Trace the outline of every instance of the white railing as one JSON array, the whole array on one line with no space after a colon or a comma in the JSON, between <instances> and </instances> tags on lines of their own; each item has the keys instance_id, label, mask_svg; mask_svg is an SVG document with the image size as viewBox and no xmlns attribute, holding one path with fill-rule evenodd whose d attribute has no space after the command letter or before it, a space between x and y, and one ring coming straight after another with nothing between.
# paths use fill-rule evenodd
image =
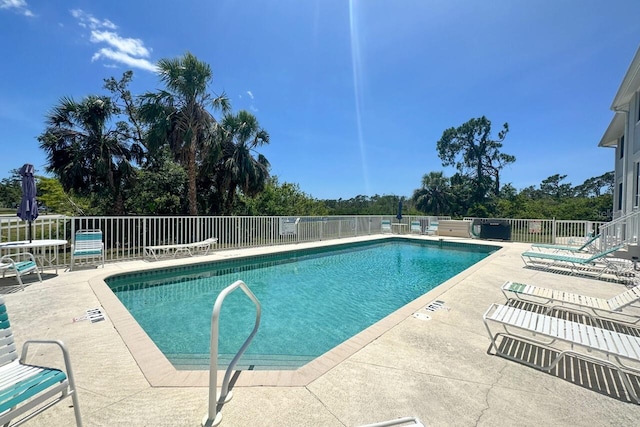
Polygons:
<instances>
[{"instance_id":1,"label":"white railing","mask_svg":"<svg viewBox=\"0 0 640 427\"><path fill-rule=\"evenodd\" d=\"M507 222L511 229L511 240L516 242L531 243L567 244L582 241L587 237L598 231L607 222L599 221L565 220L545 219L523 219L501 218L491 218ZM465 217L464 220L471 221L482 218Z\"/></svg>"},{"instance_id":2,"label":"white railing","mask_svg":"<svg viewBox=\"0 0 640 427\"><path fill-rule=\"evenodd\" d=\"M218 237L218 243L214 250L236 249L335 239L380 234L383 220L404 224L406 227L394 227L394 231L409 233L411 221L420 221L424 230L430 221L449 219L451 217L404 216L398 220L395 215L328 216L324 217L310 216L291 217L273 216L170 216L153 217L133 216L111 217L72 217L52 215L38 217L32 224L34 239L48 239L67 240L68 244L59 248L44 248L45 252L59 250L56 267L68 266L70 262L69 250L75 231L83 229L99 229L103 231L105 247L105 262L111 262L144 259L144 246L191 243L204 240L210 237ZM564 244L583 239L591 233L604 229L607 223L596 221L571 221L547 219L504 219L511 226L511 240L519 242ZM0 243L27 239L27 222L13 216L0 218ZM625 223L624 236L638 236L638 220ZM610 232L614 236L621 236L621 231ZM635 224L633 231L630 224Z\"/></svg>"},{"instance_id":3,"label":"white railing","mask_svg":"<svg viewBox=\"0 0 640 427\"><path fill-rule=\"evenodd\" d=\"M210 372L209 393L208 412L203 419L202 426L207 427L217 426L221 422L222 414L218 409L218 405L222 405L230 400L232 395L228 388L232 370L251 342L257 332L260 323L261 315L261 305L259 301L246 284L240 280L237 281L225 288L217 297L212 311L210 353ZM256 317L253 329L227 368L223 381L220 394L217 394L218 343L219 321L221 308L226 296L233 292L238 288L242 290L256 306Z\"/></svg>"},{"instance_id":4,"label":"white railing","mask_svg":"<svg viewBox=\"0 0 640 427\"><path fill-rule=\"evenodd\" d=\"M640 228L640 211L634 211L627 214L614 219L614 220L600 227L601 238L599 240L599 247L600 251L604 251L615 246L632 244L633 245L637 245Z\"/></svg>"}]
</instances>

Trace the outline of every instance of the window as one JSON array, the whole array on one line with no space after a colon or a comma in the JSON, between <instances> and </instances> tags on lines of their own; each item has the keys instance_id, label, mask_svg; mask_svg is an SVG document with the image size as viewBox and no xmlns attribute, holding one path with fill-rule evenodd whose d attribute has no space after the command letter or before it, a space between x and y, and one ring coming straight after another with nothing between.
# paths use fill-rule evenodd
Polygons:
<instances>
[{"instance_id":1,"label":"window","mask_svg":"<svg viewBox=\"0 0 640 427\"><path fill-rule=\"evenodd\" d=\"M633 163L633 207L636 208L640 205L640 162Z\"/></svg>"},{"instance_id":2,"label":"window","mask_svg":"<svg viewBox=\"0 0 640 427\"><path fill-rule=\"evenodd\" d=\"M620 146L619 144L620 150L620 158L621 160L624 156L624 134L620 139Z\"/></svg>"},{"instance_id":3,"label":"window","mask_svg":"<svg viewBox=\"0 0 640 427\"><path fill-rule=\"evenodd\" d=\"M619 183L618 192L618 209L619 211L622 210L623 193L622 192L623 188L623 184L621 183Z\"/></svg>"}]
</instances>

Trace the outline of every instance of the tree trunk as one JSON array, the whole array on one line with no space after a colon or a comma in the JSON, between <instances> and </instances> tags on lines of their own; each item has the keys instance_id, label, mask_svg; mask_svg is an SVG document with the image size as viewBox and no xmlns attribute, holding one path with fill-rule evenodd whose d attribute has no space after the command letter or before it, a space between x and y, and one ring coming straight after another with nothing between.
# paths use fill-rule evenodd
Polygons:
<instances>
[{"instance_id":1,"label":"tree trunk","mask_svg":"<svg viewBox=\"0 0 640 427\"><path fill-rule=\"evenodd\" d=\"M188 194L189 214L193 216L198 216L197 203L196 182L196 178L197 173L196 168L196 136L194 135L191 142L189 149L187 169L188 175Z\"/></svg>"}]
</instances>

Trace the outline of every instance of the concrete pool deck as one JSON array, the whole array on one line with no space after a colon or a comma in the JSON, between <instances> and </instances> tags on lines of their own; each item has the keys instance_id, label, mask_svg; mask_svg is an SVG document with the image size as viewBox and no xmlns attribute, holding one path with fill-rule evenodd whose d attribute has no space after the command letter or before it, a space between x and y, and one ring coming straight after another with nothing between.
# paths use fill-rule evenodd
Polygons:
<instances>
[{"instance_id":1,"label":"concrete pool deck","mask_svg":"<svg viewBox=\"0 0 640 427\"><path fill-rule=\"evenodd\" d=\"M504 248L411 303L341 346L296 372L241 371L236 380L233 399L222 408L222 426L354 426L406 416L418 417L427 425L634 425L640 417L640 407L523 365L487 354L490 342L481 317L491 303L505 301L499 287L506 279L607 298L625 289L621 284L524 268L520 255L530 244L483 242ZM37 338L62 339L70 349L85 426L198 426L207 412L208 388L202 382L208 372L175 373L148 344L135 325L104 290L102 278L118 273L314 246L319 243L216 252L208 256L156 262L134 261L108 264L103 268L44 274L42 284L27 275L25 291L15 291L15 278L0 279L0 290L5 299L18 345L25 339ZM30 426L63 426L75 423L70 399L29 421ZM42 346L33 348L28 363L61 364L57 353ZM108 319L96 323L71 321L94 307L104 307ZM432 300L443 300L449 309L426 313L424 307ZM411 316L415 311L429 315L430 321ZM360 238L325 242L319 244L365 240Z\"/></svg>"}]
</instances>

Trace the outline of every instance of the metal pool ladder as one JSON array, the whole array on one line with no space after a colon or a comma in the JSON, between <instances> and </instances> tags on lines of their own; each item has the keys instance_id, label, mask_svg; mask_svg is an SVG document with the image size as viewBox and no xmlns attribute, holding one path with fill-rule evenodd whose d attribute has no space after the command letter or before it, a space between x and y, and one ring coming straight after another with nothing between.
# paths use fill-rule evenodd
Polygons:
<instances>
[{"instance_id":1,"label":"metal pool ladder","mask_svg":"<svg viewBox=\"0 0 640 427\"><path fill-rule=\"evenodd\" d=\"M220 425L222 417L221 412L218 412L218 406L228 402L232 397L232 392L228 390L228 386L232 371L238 361L256 334L260 323L261 313L261 306L259 301L246 284L242 281L238 280L223 290L218 296L215 302L212 314L211 327L210 381L209 382L209 404L208 412L203 419L202 426L207 427ZM219 318L222 304L227 295L238 289L239 288L252 300L256 307L256 318L254 328L229 365L226 371L221 389L220 395L217 397L217 370L218 348Z\"/></svg>"}]
</instances>

